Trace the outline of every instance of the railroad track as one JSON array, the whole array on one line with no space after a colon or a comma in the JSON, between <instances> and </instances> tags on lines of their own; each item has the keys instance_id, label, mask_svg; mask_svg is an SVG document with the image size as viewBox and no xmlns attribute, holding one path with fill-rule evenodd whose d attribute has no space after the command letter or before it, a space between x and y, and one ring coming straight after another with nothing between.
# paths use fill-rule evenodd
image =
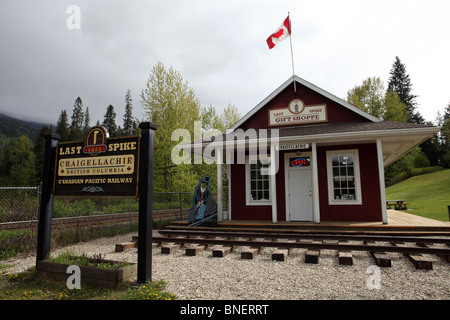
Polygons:
<instances>
[{"instance_id":1,"label":"railroad track","mask_svg":"<svg viewBox=\"0 0 450 320\"><path fill-rule=\"evenodd\" d=\"M74 226L79 227L94 226L109 223L118 223L132 221L138 221L138 213L135 212L130 213L107 214L87 216L60 218L54 218L52 221L52 229L58 229L72 227ZM24 221L0 223L0 230L12 230L37 229L38 224L38 220L27 220L29 221ZM153 216L154 220L175 219L180 219L180 213L178 208L173 210L168 210L154 211ZM187 210L183 210L183 214L186 218Z\"/></svg>"},{"instance_id":2,"label":"railroad track","mask_svg":"<svg viewBox=\"0 0 450 320\"><path fill-rule=\"evenodd\" d=\"M321 250L335 250L339 259L339 264L349 265L353 264L352 252L357 251L369 252L378 266L385 267L390 267L393 256L392 253L402 253L409 258L416 268L423 269L432 269L433 260L431 256L435 255L450 262L450 236L431 237L427 236L415 236L369 235L289 233L238 231L174 230L167 229L158 231L162 236L153 237L152 241L155 248L160 247L162 253L170 253L184 246L186 251L186 255L196 255L210 247L214 257L223 257L239 247L242 259L252 259L266 248L276 248L272 252L272 259L284 261L290 254L292 249L304 249L305 263L318 263ZM121 251L137 246L138 238L134 236L131 242L116 244L116 251Z\"/></svg>"}]
</instances>

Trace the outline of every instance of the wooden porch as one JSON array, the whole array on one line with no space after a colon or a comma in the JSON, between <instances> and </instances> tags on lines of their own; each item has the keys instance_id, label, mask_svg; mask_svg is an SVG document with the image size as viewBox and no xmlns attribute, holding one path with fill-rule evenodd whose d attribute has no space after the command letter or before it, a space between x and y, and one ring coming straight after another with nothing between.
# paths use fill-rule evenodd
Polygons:
<instances>
[{"instance_id":1,"label":"wooden porch","mask_svg":"<svg viewBox=\"0 0 450 320\"><path fill-rule=\"evenodd\" d=\"M450 234L450 222L439 221L395 210L387 210L388 223L384 224L381 222L323 222L319 223L311 222L293 222L279 221L273 224L271 221L239 220L226 220L217 223L215 228L239 230L243 230L281 232L297 232L320 233L336 232L353 233L403 233ZM173 221L169 229L187 228L187 221ZM209 227L204 226L194 227L196 229L209 229Z\"/></svg>"},{"instance_id":2,"label":"wooden porch","mask_svg":"<svg viewBox=\"0 0 450 320\"><path fill-rule=\"evenodd\" d=\"M284 226L293 226L291 227L300 226L445 226L450 227L450 222L440 221L419 216L395 210L387 210L388 223L384 224L381 222L323 222L319 223L311 222L295 222L279 221L275 224L270 221L256 221L234 220L225 220L217 224L222 226L243 225L241 226L250 225L271 226L275 225Z\"/></svg>"}]
</instances>

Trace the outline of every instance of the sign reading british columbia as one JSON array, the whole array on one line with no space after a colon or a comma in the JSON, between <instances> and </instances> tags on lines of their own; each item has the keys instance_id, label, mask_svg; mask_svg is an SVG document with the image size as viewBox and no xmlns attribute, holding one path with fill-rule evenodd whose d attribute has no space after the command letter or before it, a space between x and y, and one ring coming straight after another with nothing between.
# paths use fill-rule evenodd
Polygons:
<instances>
[{"instance_id":1,"label":"sign reading british columbia","mask_svg":"<svg viewBox=\"0 0 450 320\"><path fill-rule=\"evenodd\" d=\"M137 197L139 146L139 136L113 138L109 138L106 129L100 126L95 126L88 132L85 141L63 142L58 144L56 152L56 168L53 192L55 197L69 197L73 198L86 197L133 198Z\"/></svg>"}]
</instances>

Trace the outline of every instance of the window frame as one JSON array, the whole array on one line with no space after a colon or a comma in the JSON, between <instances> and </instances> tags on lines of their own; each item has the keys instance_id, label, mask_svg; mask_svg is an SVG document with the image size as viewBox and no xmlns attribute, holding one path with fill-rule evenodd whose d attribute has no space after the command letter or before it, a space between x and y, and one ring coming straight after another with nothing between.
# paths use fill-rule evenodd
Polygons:
<instances>
[{"instance_id":1,"label":"window frame","mask_svg":"<svg viewBox=\"0 0 450 320\"><path fill-rule=\"evenodd\" d=\"M269 199L261 200L252 200L251 197L251 164L254 164L255 161L258 161L262 163L267 162L270 166L270 160L268 159L251 159L251 158L247 156L246 159L245 167L246 197L246 205L252 206L253 205L257 206L260 205L271 205L272 203L272 196L271 183L272 175L268 175L268 185ZM250 164L250 159L252 160L251 162Z\"/></svg>"},{"instance_id":2,"label":"window frame","mask_svg":"<svg viewBox=\"0 0 450 320\"><path fill-rule=\"evenodd\" d=\"M361 183L360 172L359 153L359 149L349 149L347 150L331 150L326 152L327 170L328 197L328 205L362 205L362 196ZM332 156L343 156L347 155L352 155L354 163L353 162L354 176L355 194L356 198L355 200L341 199L334 199L334 182L333 169Z\"/></svg>"}]
</instances>

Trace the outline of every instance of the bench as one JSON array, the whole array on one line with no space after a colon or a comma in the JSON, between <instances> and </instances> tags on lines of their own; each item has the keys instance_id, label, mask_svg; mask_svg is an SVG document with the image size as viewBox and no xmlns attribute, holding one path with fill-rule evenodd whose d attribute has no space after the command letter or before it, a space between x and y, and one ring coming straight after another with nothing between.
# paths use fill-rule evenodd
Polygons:
<instances>
[{"instance_id":1,"label":"bench","mask_svg":"<svg viewBox=\"0 0 450 320\"><path fill-rule=\"evenodd\" d=\"M386 204L387 209L392 209L393 206L395 210L407 210L407 203L404 202L407 200L388 200L387 199Z\"/></svg>"}]
</instances>

